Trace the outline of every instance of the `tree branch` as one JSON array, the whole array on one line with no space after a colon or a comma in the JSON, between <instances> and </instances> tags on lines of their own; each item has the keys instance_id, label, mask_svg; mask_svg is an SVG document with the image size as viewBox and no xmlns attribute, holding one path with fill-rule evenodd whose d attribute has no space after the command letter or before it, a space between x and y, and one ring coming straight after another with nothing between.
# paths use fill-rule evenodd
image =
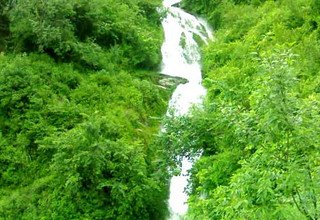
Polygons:
<instances>
[{"instance_id":1,"label":"tree branch","mask_svg":"<svg viewBox=\"0 0 320 220\"><path fill-rule=\"evenodd\" d=\"M317 220L315 219L311 216L303 205L301 196L298 190L296 188L295 190L296 194L298 195L299 201L299 202L301 206L299 206L297 201L296 201L294 193L292 193L292 197L295 204L300 212L306 216L309 220Z\"/></svg>"}]
</instances>

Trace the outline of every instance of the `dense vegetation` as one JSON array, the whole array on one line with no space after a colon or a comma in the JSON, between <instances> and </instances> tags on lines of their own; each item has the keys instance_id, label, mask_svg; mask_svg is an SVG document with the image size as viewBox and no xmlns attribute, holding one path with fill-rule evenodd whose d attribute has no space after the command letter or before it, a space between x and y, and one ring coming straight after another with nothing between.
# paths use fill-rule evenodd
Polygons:
<instances>
[{"instance_id":1,"label":"dense vegetation","mask_svg":"<svg viewBox=\"0 0 320 220\"><path fill-rule=\"evenodd\" d=\"M160 16L155 9L161 2L149 0L40 0L0 0L0 187L0 219L163 219L166 214L167 182L167 175L163 149L155 144L155 139L160 127L159 116L164 115L170 91L157 86L158 77L156 71L161 59L160 47L162 40L160 25Z\"/></svg>"},{"instance_id":2,"label":"dense vegetation","mask_svg":"<svg viewBox=\"0 0 320 220\"><path fill-rule=\"evenodd\" d=\"M203 51L204 83L208 90L208 94L204 108L193 112L191 117L182 117L168 125L168 134L163 137L164 145L171 145L172 151L177 154L182 153L188 155L202 150L202 156L195 164L191 172L192 178L189 188L190 197L188 215L190 219L320 219L320 213L320 89L320 0L200 0L184 0L183 6L189 10L204 15L215 29L215 39Z\"/></svg>"},{"instance_id":3,"label":"dense vegetation","mask_svg":"<svg viewBox=\"0 0 320 220\"><path fill-rule=\"evenodd\" d=\"M155 140L160 128L159 116L164 114L170 91L156 85L158 78L155 70L161 61L160 48L162 40L159 15L156 9L161 1L143 0L52 0L48 1L30 0L0 0L0 219L164 219L167 213L166 205L168 176L167 169L179 154L190 156L203 152L191 171L192 176L188 191L190 195L188 219L320 219L320 73L320 0L184 0L182 6L188 10L203 15L215 30L215 38L203 51L204 84L209 91L204 107L193 111L191 115L167 121L166 131L159 141Z\"/></svg>"}]
</instances>

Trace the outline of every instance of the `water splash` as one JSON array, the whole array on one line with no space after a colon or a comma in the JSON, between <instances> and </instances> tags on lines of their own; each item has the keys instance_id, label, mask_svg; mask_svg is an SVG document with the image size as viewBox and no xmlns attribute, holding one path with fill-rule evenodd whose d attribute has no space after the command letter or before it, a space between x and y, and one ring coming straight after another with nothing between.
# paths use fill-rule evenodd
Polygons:
<instances>
[{"instance_id":1,"label":"water splash","mask_svg":"<svg viewBox=\"0 0 320 220\"><path fill-rule=\"evenodd\" d=\"M165 34L165 40L161 49L163 58L162 65L162 74L177 77L185 78L189 81L184 84L180 84L175 90L169 103L169 110L167 115L172 117L181 116L187 114L192 105L200 105L202 102L202 97L206 95L206 90L201 84L202 80L200 60L201 61L200 51L197 38L206 43L212 38L212 32L205 21L187 13L181 9L173 6L182 0L164 0L163 4L167 11L167 16L162 22ZM169 207L172 214L170 219L180 219L187 211L188 207L186 203L188 197L184 190L188 182L188 170L192 167L192 163L186 158L182 158L181 176L173 176L170 182L170 190Z\"/></svg>"}]
</instances>

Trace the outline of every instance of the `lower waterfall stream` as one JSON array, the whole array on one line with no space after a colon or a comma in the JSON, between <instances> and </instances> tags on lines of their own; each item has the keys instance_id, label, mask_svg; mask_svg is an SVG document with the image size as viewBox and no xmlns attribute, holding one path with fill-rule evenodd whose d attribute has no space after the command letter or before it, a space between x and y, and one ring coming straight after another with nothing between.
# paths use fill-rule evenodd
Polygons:
<instances>
[{"instance_id":1,"label":"lower waterfall stream","mask_svg":"<svg viewBox=\"0 0 320 220\"><path fill-rule=\"evenodd\" d=\"M190 14L175 6L182 0L164 0L163 5L167 12L167 16L162 22L165 35L165 40L161 48L163 60L162 63L162 74L187 79L187 83L178 85L169 102L168 116L171 117L186 115L192 105L200 105L202 102L202 97L206 95L206 90L201 84L202 81L200 59L201 59L199 46L196 39L198 39L206 43L212 38L212 33L209 27L205 21ZM188 205L186 204L188 197L184 190L188 182L188 178L187 171L192 167L192 163L186 158L182 158L181 174L178 176L173 176L170 182L169 208L171 213L170 220L179 219L187 212Z\"/></svg>"}]
</instances>

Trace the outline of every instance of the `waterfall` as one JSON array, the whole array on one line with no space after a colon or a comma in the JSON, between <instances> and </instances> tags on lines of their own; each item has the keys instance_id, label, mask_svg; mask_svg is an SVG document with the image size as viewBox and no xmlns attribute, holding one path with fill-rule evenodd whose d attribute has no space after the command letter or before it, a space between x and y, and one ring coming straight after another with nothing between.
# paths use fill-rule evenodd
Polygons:
<instances>
[{"instance_id":1,"label":"waterfall","mask_svg":"<svg viewBox=\"0 0 320 220\"><path fill-rule=\"evenodd\" d=\"M175 90L169 103L169 109L174 111L167 115L169 116L174 117L187 114L192 105L199 105L202 101L202 97L206 95L206 90L201 84L202 80L201 71L199 46L197 42L202 41L205 43L212 37L212 33L205 21L187 13L178 7L173 6L182 0L164 0L163 5L167 11L167 16L162 22L165 35L165 40L161 49L163 58L162 65L162 74L171 76L184 78L188 80L188 82L184 84L180 84ZM170 187L169 208L171 212L171 219L180 219L187 211L188 207L186 203L188 198L184 190L187 185L188 179L187 171L192 167L192 163L187 158L183 158L181 172L180 176L173 176L170 182Z\"/></svg>"}]
</instances>

